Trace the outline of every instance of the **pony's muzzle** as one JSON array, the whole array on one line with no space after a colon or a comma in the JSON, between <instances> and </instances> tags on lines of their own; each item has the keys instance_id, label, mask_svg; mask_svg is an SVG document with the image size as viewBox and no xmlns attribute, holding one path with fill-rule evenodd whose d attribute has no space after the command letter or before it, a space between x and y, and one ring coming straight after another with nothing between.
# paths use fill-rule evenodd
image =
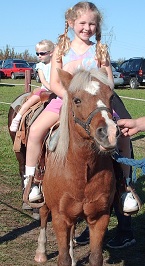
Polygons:
<instances>
[{"instance_id":1,"label":"pony's muzzle","mask_svg":"<svg viewBox=\"0 0 145 266\"><path fill-rule=\"evenodd\" d=\"M96 131L96 138L99 145L100 143L100 150L106 150L106 151L111 149L111 150L115 149L117 144L117 140L120 135L120 130L118 126L119 125L113 124L115 125L107 126L108 125L101 127L99 127Z\"/></svg>"}]
</instances>

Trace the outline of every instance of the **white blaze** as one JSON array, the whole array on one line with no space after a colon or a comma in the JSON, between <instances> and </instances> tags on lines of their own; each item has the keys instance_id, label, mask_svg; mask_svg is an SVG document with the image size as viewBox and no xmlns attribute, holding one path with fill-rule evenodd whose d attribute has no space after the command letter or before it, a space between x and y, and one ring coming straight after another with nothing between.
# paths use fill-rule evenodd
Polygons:
<instances>
[{"instance_id":1,"label":"white blaze","mask_svg":"<svg viewBox=\"0 0 145 266\"><path fill-rule=\"evenodd\" d=\"M85 89L85 91L86 91L91 94L94 95L96 95L99 90L100 90L100 86L99 82L95 81L92 81L90 86Z\"/></svg>"},{"instance_id":2,"label":"white blaze","mask_svg":"<svg viewBox=\"0 0 145 266\"><path fill-rule=\"evenodd\" d=\"M102 110L101 112L102 116L105 120L105 121L108 126L107 135L108 133L108 138L109 142L113 145L116 144L116 132L117 130L116 125L112 119L110 119L106 110ZM106 106L100 99L97 103L97 107L99 108L100 107L106 107Z\"/></svg>"}]
</instances>

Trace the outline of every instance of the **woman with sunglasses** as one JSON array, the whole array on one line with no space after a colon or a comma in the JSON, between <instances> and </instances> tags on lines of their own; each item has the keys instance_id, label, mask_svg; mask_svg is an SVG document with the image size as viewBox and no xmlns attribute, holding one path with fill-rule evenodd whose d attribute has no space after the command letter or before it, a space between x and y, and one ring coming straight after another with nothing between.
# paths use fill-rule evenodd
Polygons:
<instances>
[{"instance_id":1,"label":"woman with sunglasses","mask_svg":"<svg viewBox=\"0 0 145 266\"><path fill-rule=\"evenodd\" d=\"M12 132L16 132L18 129L20 121L22 117L26 112L29 108L35 104L40 101L40 93L43 91L50 91L51 94L50 87L50 83L49 85L50 80L50 76L51 60L53 54L54 48L54 44L49 40L42 40L36 44L36 54L38 57L39 61L40 62L36 64L36 69L38 72L41 83L42 83L41 88L34 90L33 95L24 103L19 111L15 117L12 121L10 128L11 133Z\"/></svg>"}]
</instances>

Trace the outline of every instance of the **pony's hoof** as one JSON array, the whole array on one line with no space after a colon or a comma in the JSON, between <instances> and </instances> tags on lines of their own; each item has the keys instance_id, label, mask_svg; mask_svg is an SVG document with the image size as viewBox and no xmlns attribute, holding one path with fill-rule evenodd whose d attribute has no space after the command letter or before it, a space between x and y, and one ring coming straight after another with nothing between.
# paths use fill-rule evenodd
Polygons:
<instances>
[{"instance_id":1,"label":"pony's hoof","mask_svg":"<svg viewBox=\"0 0 145 266\"><path fill-rule=\"evenodd\" d=\"M36 253L34 260L39 263L45 263L47 260L47 258L45 254L43 253Z\"/></svg>"}]
</instances>

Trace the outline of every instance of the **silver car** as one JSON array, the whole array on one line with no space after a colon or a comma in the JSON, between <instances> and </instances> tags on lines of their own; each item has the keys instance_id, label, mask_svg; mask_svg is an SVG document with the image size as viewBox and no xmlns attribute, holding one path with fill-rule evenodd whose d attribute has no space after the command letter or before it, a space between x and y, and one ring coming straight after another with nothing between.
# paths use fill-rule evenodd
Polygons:
<instances>
[{"instance_id":1,"label":"silver car","mask_svg":"<svg viewBox=\"0 0 145 266\"><path fill-rule=\"evenodd\" d=\"M120 86L124 84L124 80L122 76L121 72L117 71L112 65L112 69L114 81L114 86L116 87Z\"/></svg>"}]
</instances>

